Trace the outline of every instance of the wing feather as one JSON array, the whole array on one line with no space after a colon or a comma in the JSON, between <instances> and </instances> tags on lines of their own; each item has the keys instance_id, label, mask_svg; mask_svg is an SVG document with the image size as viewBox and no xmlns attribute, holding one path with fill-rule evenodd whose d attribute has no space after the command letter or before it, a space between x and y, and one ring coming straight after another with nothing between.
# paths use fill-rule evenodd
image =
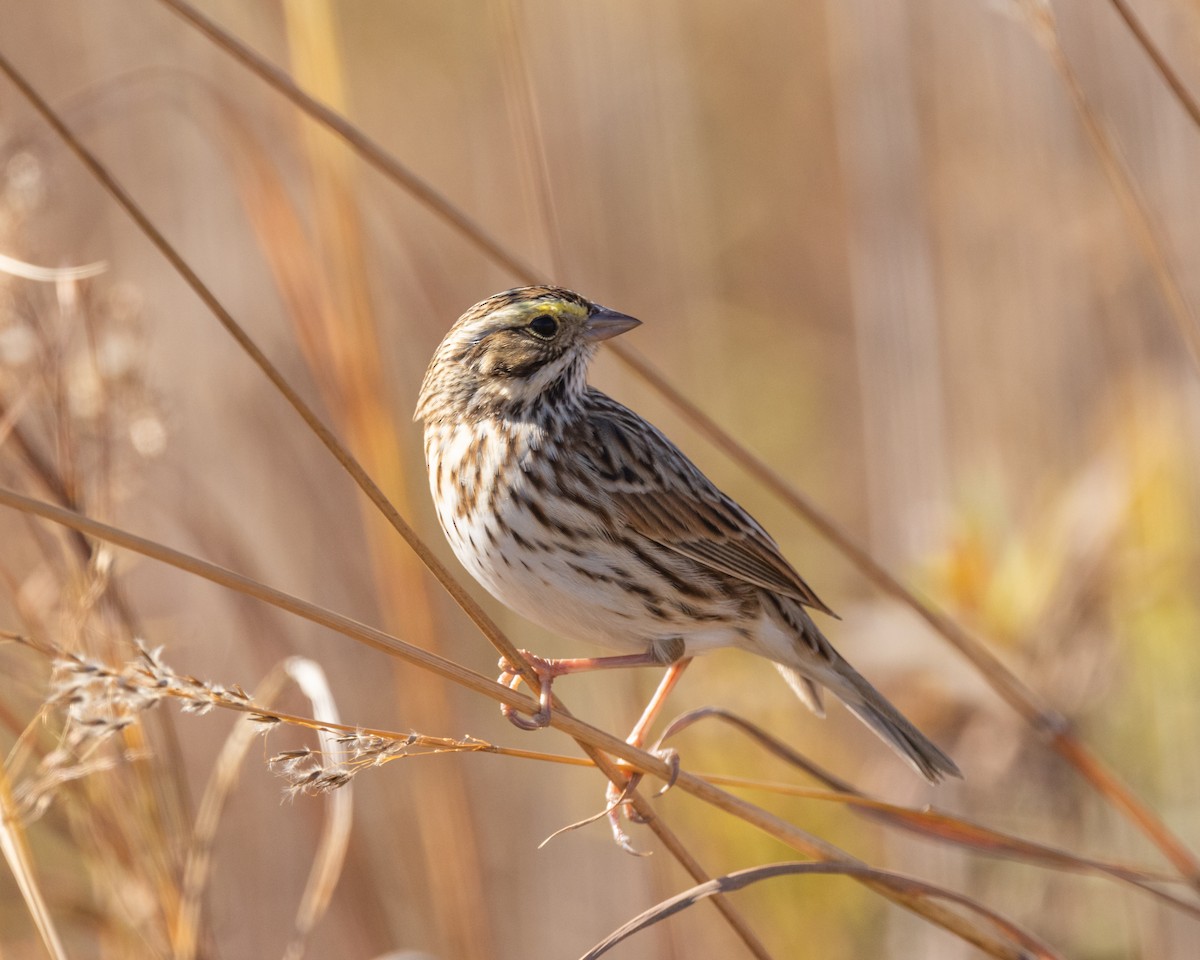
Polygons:
<instances>
[{"instance_id":1,"label":"wing feather","mask_svg":"<svg viewBox=\"0 0 1200 960\"><path fill-rule=\"evenodd\" d=\"M598 391L589 390L589 434L581 451L604 481L609 498L627 528L702 565L792 599L835 617L833 611L819 598L781 554L776 543L745 510L723 493L658 430L627 408Z\"/></svg>"}]
</instances>

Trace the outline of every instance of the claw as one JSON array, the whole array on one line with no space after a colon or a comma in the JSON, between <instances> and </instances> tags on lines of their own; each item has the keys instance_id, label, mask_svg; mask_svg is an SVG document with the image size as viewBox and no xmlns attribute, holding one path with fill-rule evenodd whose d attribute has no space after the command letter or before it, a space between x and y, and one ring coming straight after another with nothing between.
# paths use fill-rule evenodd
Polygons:
<instances>
[{"instance_id":1,"label":"claw","mask_svg":"<svg viewBox=\"0 0 1200 960\"><path fill-rule=\"evenodd\" d=\"M522 715L513 707L507 704L501 704L502 714L515 726L523 730L530 731L541 729L549 725L551 716L553 674L543 660L525 651L519 651L538 678L540 686L539 701L539 711L526 717ZM523 677L506 658L501 658L498 663L498 667L502 672L496 681L516 691L523 681Z\"/></svg>"},{"instance_id":2,"label":"claw","mask_svg":"<svg viewBox=\"0 0 1200 960\"><path fill-rule=\"evenodd\" d=\"M633 772L623 787L610 781L606 788L606 801L610 809L617 809L628 804L628 800L631 793L640 783L643 775L639 772Z\"/></svg>"},{"instance_id":3,"label":"claw","mask_svg":"<svg viewBox=\"0 0 1200 960\"><path fill-rule=\"evenodd\" d=\"M662 662L655 652L600 658L547 660L520 649L519 654L536 675L540 684L539 707L536 713L525 715L505 703L501 707L503 715L519 729L532 731L548 726L552 715L552 683L556 677L606 667L643 666ZM635 824L648 822L633 807L628 798L642 779L642 773L631 772L623 787L610 783L606 792L607 807L603 814L609 819L614 840L626 852L636 856L649 855L635 848L622 826L622 814ZM628 739L629 744L640 746L665 697L691 660L677 658L664 677L654 697ZM661 796L676 784L680 771L680 757L674 749L655 749L651 751L669 765L669 771L666 783L654 796ZM524 682L521 674L507 658L501 658L498 664L500 672L498 682L515 691Z\"/></svg>"},{"instance_id":4,"label":"claw","mask_svg":"<svg viewBox=\"0 0 1200 960\"><path fill-rule=\"evenodd\" d=\"M646 822L629 801L629 797L632 792L641 782L643 775L639 772L635 772L630 775L623 788L619 788L617 784L610 782L606 788L606 800L608 804L609 817L612 822L615 837L624 836L621 832L617 822L622 815L632 823L644 824Z\"/></svg>"},{"instance_id":5,"label":"claw","mask_svg":"<svg viewBox=\"0 0 1200 960\"><path fill-rule=\"evenodd\" d=\"M501 707L502 714L515 726L526 731L534 731L545 728L550 723L550 715L548 711L540 710L527 718L523 716L512 706L503 703Z\"/></svg>"},{"instance_id":6,"label":"claw","mask_svg":"<svg viewBox=\"0 0 1200 960\"><path fill-rule=\"evenodd\" d=\"M622 813L631 823L646 824L646 820L628 801L629 794L642 781L643 773L633 772L623 790L619 790L611 781L606 789L606 799L609 804L609 817L613 826L614 836L619 844L625 835L621 830L618 821ZM681 770L681 762L679 753L671 748L655 748L649 751L669 765L670 769L665 785L654 794L655 798L661 797L675 785Z\"/></svg>"},{"instance_id":7,"label":"claw","mask_svg":"<svg viewBox=\"0 0 1200 960\"><path fill-rule=\"evenodd\" d=\"M655 748L651 752L669 765L670 771L667 781L664 785L654 796L661 797L671 789L677 781L681 770L681 762L679 752L672 748Z\"/></svg>"},{"instance_id":8,"label":"claw","mask_svg":"<svg viewBox=\"0 0 1200 960\"><path fill-rule=\"evenodd\" d=\"M641 857L650 856L651 852L638 850L632 843L629 837L622 829L620 815L618 808L608 811L608 817L612 831L614 840L621 849L632 856Z\"/></svg>"},{"instance_id":9,"label":"claw","mask_svg":"<svg viewBox=\"0 0 1200 960\"><path fill-rule=\"evenodd\" d=\"M621 810L628 805L628 797L641 778L641 774L633 774L623 789L618 791L616 784L610 782L606 792L606 798L610 801L606 812L615 843L623 850L631 855L639 857L649 856L651 851L641 851L634 847L630 838L623 830L621 822ZM645 821L630 808L627 814L631 822L645 823Z\"/></svg>"}]
</instances>

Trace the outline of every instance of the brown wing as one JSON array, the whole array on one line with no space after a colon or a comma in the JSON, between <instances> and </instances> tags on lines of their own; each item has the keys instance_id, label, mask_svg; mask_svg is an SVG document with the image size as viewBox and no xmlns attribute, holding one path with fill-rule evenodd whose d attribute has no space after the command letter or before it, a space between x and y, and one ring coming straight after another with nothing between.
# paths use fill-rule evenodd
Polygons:
<instances>
[{"instance_id":1,"label":"brown wing","mask_svg":"<svg viewBox=\"0 0 1200 960\"><path fill-rule=\"evenodd\" d=\"M836 617L782 556L776 543L745 510L723 493L660 432L636 414L600 392L588 391L590 433L581 454L592 462L616 508L630 529L705 566L793 599Z\"/></svg>"}]
</instances>

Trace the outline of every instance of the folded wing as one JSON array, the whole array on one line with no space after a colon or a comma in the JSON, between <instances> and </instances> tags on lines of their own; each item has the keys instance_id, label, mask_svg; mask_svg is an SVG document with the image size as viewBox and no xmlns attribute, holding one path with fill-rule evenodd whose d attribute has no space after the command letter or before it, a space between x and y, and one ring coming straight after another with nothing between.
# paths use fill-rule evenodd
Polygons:
<instances>
[{"instance_id":1,"label":"folded wing","mask_svg":"<svg viewBox=\"0 0 1200 960\"><path fill-rule=\"evenodd\" d=\"M832 616L836 616L782 556L776 543L748 513L722 492L664 436L636 414L594 389L588 395L593 407L590 421L592 434L584 452L604 479L614 504L628 528L653 541L714 570L793 599Z\"/></svg>"}]
</instances>

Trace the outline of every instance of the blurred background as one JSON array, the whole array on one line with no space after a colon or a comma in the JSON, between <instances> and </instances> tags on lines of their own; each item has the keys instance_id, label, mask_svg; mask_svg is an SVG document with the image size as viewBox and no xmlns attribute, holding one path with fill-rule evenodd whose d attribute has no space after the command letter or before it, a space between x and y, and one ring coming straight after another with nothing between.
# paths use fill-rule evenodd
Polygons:
<instances>
[{"instance_id":1,"label":"blurred background","mask_svg":"<svg viewBox=\"0 0 1200 960\"><path fill-rule=\"evenodd\" d=\"M1057 34L1034 26L1017 3L907 2L416 2L203 0L198 8L363 130L539 275L645 321L626 344L858 538L882 562L981 637L1192 845L1200 845L1200 769L1191 735L1200 721L1200 491L1196 305L1200 303L1200 134L1109 4L1056 1ZM107 273L71 286L0 276L0 482L225 565L491 674L496 656L166 262L8 83L0 81L0 253L49 267L106 261ZM470 304L519 282L438 216L352 154L168 9L150 0L0 0L0 50L60 112L456 572L433 518L412 410L426 362L447 328ZM604 783L595 772L494 756L448 755L394 762L354 780L354 827L342 878L309 943L308 957L558 958L576 956L628 918L692 883L645 829L633 829L644 860L619 852L603 823L538 842L602 808ZM693 665L667 713L712 703L745 715L861 787L895 802L938 807L1081 854L1162 868L1157 853L911 612L887 599L800 518L688 425L654 389L606 352L592 381L653 420L764 524L842 622L822 624L843 653L960 763L966 780L929 789L837 705L823 722L805 712L766 662L723 651ZM345 723L576 754L561 733L521 734L490 703L317 627L130 553L97 553L46 524L2 513L0 626L120 663L139 635L179 672L253 691L274 666L295 653L322 664ZM197 719L167 705L145 715L145 749L66 785L29 832L34 867L71 957L171 956L181 868L197 806L235 718L220 711ZM840 805L745 794L868 861L954 888L1023 923L1072 958L1192 957L1197 922L1121 885L973 855L869 826ZM309 741L287 729L252 748L219 825L200 919L198 956L233 958L284 953L327 799L286 802L262 757ZM973 949L842 878L776 879L737 895L734 902L777 957L968 957ZM14 790L56 745L44 657L0 646L0 738ZM658 806L711 874L796 856L742 824L673 793ZM628 958L747 955L715 910L701 904L615 950ZM632 673L565 680L555 689L580 717L623 735L658 678ZM804 782L727 729L696 727L675 741L687 768ZM1200 84L1200 13L1176 0L1136 11L1185 83ZM9 872L0 873L0 956L45 955ZM513 617L469 584L518 645L552 656L583 653ZM306 700L288 693L279 708L311 714Z\"/></svg>"}]
</instances>

